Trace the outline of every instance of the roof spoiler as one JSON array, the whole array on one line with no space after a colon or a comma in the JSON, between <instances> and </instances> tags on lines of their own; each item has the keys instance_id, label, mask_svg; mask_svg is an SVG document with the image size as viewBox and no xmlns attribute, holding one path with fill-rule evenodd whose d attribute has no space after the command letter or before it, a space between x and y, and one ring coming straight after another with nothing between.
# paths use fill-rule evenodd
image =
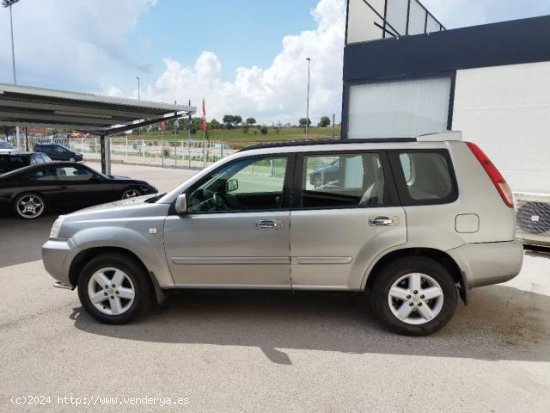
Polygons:
<instances>
[{"instance_id":1,"label":"roof spoiler","mask_svg":"<svg viewBox=\"0 0 550 413\"><path fill-rule=\"evenodd\" d=\"M418 142L423 142L444 141L463 141L463 135L461 131L444 131L442 132L432 133L421 135L416 138Z\"/></svg>"}]
</instances>

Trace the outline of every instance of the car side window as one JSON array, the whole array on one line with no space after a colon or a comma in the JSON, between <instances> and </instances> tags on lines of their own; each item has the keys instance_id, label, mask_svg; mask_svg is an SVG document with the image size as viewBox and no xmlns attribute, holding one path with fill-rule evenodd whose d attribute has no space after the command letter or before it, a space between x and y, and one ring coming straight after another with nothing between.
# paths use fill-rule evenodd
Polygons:
<instances>
[{"instance_id":1,"label":"car side window","mask_svg":"<svg viewBox=\"0 0 550 413\"><path fill-rule=\"evenodd\" d=\"M188 193L188 212L192 214L223 212L269 211L282 209L283 205L284 185L287 172L288 160L286 156L250 158L237 161L225 166L209 175Z\"/></svg>"},{"instance_id":2,"label":"car side window","mask_svg":"<svg viewBox=\"0 0 550 413\"><path fill-rule=\"evenodd\" d=\"M398 169L401 174L398 180L398 190L404 205L420 205L439 204L453 202L458 195L451 164L450 158L447 151L435 150L418 150L414 151L399 152L397 156Z\"/></svg>"},{"instance_id":3,"label":"car side window","mask_svg":"<svg viewBox=\"0 0 550 413\"><path fill-rule=\"evenodd\" d=\"M360 152L362 153L326 154L304 155L300 200L299 198L299 206L304 209L343 208L368 208L385 206L389 204L389 195L387 191L384 173L380 155L372 152Z\"/></svg>"},{"instance_id":4,"label":"car side window","mask_svg":"<svg viewBox=\"0 0 550 413\"><path fill-rule=\"evenodd\" d=\"M87 169L79 166L59 166L55 168L56 170L56 174L59 180L68 181L87 181L93 178L93 173Z\"/></svg>"},{"instance_id":5,"label":"car side window","mask_svg":"<svg viewBox=\"0 0 550 413\"><path fill-rule=\"evenodd\" d=\"M28 180L33 181L57 181L57 177L56 172L54 168L45 168L34 172L29 176Z\"/></svg>"}]
</instances>

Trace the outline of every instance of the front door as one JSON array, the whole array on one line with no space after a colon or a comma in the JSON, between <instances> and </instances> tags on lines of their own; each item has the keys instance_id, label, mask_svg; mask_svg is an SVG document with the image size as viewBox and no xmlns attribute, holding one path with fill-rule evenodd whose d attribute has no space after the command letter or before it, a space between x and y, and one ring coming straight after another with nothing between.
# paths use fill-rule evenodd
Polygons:
<instances>
[{"instance_id":1,"label":"front door","mask_svg":"<svg viewBox=\"0 0 550 413\"><path fill-rule=\"evenodd\" d=\"M196 184L186 193L188 201L188 212L185 216L171 215L166 218L164 231L166 255L176 286L183 287L256 288L290 289L290 223L289 172L292 156L249 157L237 160L221 167Z\"/></svg>"},{"instance_id":2,"label":"front door","mask_svg":"<svg viewBox=\"0 0 550 413\"><path fill-rule=\"evenodd\" d=\"M383 251L406 242L406 217L403 208L399 204L384 152L344 152L307 154L298 158L295 188L299 188L294 199L291 217L291 281L293 289L330 290L356 290L362 287L362 282L368 266Z\"/></svg>"}]
</instances>

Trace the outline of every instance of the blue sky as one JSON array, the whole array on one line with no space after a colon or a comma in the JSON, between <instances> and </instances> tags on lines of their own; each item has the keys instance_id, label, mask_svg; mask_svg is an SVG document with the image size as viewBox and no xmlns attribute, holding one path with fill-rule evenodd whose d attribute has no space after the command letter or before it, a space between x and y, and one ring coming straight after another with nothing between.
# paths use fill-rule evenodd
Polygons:
<instances>
[{"instance_id":1,"label":"blue sky","mask_svg":"<svg viewBox=\"0 0 550 413\"><path fill-rule=\"evenodd\" d=\"M141 95L144 99L185 102L190 98L196 104L205 97L210 117L233 112L244 117L253 116L266 123L293 122L304 115L307 72L306 58L311 57L312 88L311 105L313 121L324 115L340 115L345 18L345 0L201 0L22 0L14 6L15 37L18 78L20 84L108 94L118 96L137 97L136 75L142 79ZM550 0L421 0L448 28L541 15L550 13ZM0 8L0 82L11 83L12 79L8 11Z\"/></svg>"},{"instance_id":2,"label":"blue sky","mask_svg":"<svg viewBox=\"0 0 550 413\"><path fill-rule=\"evenodd\" d=\"M208 50L214 52L224 64L224 75L230 77L239 66L253 66L268 67L281 47L281 41L285 35L315 28L315 23L310 14L311 9L317 4L318 0L279 0L275 1L225 0L213 0L198 2L175 0L161 0L143 16L129 37L129 42L140 47L140 58L153 65L153 78L164 69L161 59L169 57L184 64L192 64L202 51Z\"/></svg>"}]
</instances>

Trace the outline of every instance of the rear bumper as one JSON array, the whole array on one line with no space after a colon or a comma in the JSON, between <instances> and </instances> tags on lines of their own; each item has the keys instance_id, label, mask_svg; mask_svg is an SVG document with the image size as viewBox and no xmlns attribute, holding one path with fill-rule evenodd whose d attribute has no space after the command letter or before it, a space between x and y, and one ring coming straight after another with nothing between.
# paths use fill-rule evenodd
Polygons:
<instances>
[{"instance_id":1,"label":"rear bumper","mask_svg":"<svg viewBox=\"0 0 550 413\"><path fill-rule=\"evenodd\" d=\"M523 247L518 241L507 242L468 244L447 252L456 261L465 274L465 280L468 289L502 283L510 280L520 273L523 261Z\"/></svg>"}]
</instances>

